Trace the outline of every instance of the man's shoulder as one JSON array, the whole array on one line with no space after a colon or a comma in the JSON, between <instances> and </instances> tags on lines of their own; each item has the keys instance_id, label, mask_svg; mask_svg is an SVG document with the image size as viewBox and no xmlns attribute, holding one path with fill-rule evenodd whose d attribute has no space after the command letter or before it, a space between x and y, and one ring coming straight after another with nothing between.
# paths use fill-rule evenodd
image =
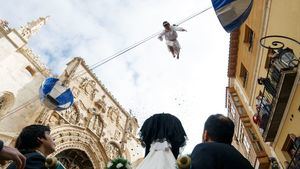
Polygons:
<instances>
[{"instance_id":1,"label":"man's shoulder","mask_svg":"<svg viewBox=\"0 0 300 169\"><path fill-rule=\"evenodd\" d=\"M26 158L26 164L25 169L31 169L35 168L44 169L45 167L45 160L46 160L44 156L39 153L35 151L21 151L21 152ZM16 169L15 163L12 163L12 165L11 163L7 169Z\"/></svg>"},{"instance_id":2,"label":"man's shoulder","mask_svg":"<svg viewBox=\"0 0 300 169\"><path fill-rule=\"evenodd\" d=\"M196 145L191 155L192 161L192 169L211 169L220 168L220 164L221 166L223 163L223 156L224 152L222 152L224 148L225 145L220 145L217 143L201 143L197 145Z\"/></svg>"},{"instance_id":3,"label":"man's shoulder","mask_svg":"<svg viewBox=\"0 0 300 169\"><path fill-rule=\"evenodd\" d=\"M208 153L212 155L215 154L224 154L222 155L233 153L237 155L240 153L231 145L223 143L211 142L207 142L209 143L201 143L195 146L194 150L192 151L195 153L203 153L207 154Z\"/></svg>"},{"instance_id":4,"label":"man's shoulder","mask_svg":"<svg viewBox=\"0 0 300 169\"><path fill-rule=\"evenodd\" d=\"M201 143L197 145L196 145L195 149L198 148L196 149L210 148L208 149L220 148L225 149L223 148L228 149L233 149L235 148L231 145L223 143L213 142L209 142L205 143Z\"/></svg>"},{"instance_id":5,"label":"man's shoulder","mask_svg":"<svg viewBox=\"0 0 300 169\"><path fill-rule=\"evenodd\" d=\"M46 158L44 156L37 152L32 152L27 154L29 155L27 156L36 156Z\"/></svg>"},{"instance_id":6,"label":"man's shoulder","mask_svg":"<svg viewBox=\"0 0 300 169\"><path fill-rule=\"evenodd\" d=\"M231 145L223 143L211 142L207 143L201 143L196 146L193 151L191 157L192 155L192 161L195 160L192 165L194 165L192 169L197 168L197 169L204 168L206 169L211 167L214 166L217 168L219 168L215 166L218 165L222 166L227 169L230 168L238 168L249 169L253 169L253 168L247 159L244 158L240 152L239 152Z\"/></svg>"},{"instance_id":7,"label":"man's shoulder","mask_svg":"<svg viewBox=\"0 0 300 169\"><path fill-rule=\"evenodd\" d=\"M26 159L34 158L43 159L41 160L45 159L45 157L39 153L35 151L21 151L22 154L26 156Z\"/></svg>"}]
</instances>

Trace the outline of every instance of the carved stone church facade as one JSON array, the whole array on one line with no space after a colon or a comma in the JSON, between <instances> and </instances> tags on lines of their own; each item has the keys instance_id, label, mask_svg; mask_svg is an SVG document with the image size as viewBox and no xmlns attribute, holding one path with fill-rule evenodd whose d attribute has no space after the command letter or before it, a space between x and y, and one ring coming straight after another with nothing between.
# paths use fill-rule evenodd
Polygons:
<instances>
[{"instance_id":1,"label":"carved stone church facade","mask_svg":"<svg viewBox=\"0 0 300 169\"><path fill-rule=\"evenodd\" d=\"M39 57L27 46L28 39L38 31L48 18L46 17L27 23L27 25L17 30L9 27L7 22L0 20L0 76L1 80L0 89L0 139L5 141L6 144L13 145L18 134L23 127L34 123L47 125L51 127L51 135L55 140L56 146L56 150L54 154L67 168L101 169L105 167L106 162L118 156L124 157L128 159L132 162L139 160L143 155L143 150L136 136L138 125L137 119L124 109L120 104L89 69L82 58L76 57L70 61L62 74L58 78L70 87L75 98L74 104L68 109L61 111L51 110L41 104L39 100L39 88L45 77L52 77L54 76L49 69L39 61Z\"/></svg>"}]
</instances>

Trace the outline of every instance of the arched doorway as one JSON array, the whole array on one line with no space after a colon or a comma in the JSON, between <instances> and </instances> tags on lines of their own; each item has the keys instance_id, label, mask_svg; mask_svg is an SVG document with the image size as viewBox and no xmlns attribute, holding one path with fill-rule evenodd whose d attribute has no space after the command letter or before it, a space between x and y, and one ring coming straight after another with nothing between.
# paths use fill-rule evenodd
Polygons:
<instances>
[{"instance_id":1,"label":"arched doorway","mask_svg":"<svg viewBox=\"0 0 300 169\"><path fill-rule=\"evenodd\" d=\"M83 130L83 128L76 126L72 126L64 124L62 125L58 125L52 128L51 135L55 141L56 147L56 151L53 155L57 157L70 157L69 153L68 152L72 155L73 152L70 153L70 150L74 150L78 151L75 153L87 158L81 158L84 159L89 159L93 167L90 167L96 169L101 169L105 168L105 164L108 160L108 157L106 156L106 152L101 143L98 137L95 137L94 133L92 131L88 130ZM72 160L71 161L66 160L71 164ZM71 160L74 157L72 156L71 156ZM85 156L81 155L85 153ZM85 166L84 169L86 168Z\"/></svg>"},{"instance_id":2,"label":"arched doorway","mask_svg":"<svg viewBox=\"0 0 300 169\"><path fill-rule=\"evenodd\" d=\"M65 150L56 155L56 158L66 167L64 168L73 169L94 169L93 166L93 165L86 153L84 151L76 149L68 149L66 150Z\"/></svg>"}]
</instances>

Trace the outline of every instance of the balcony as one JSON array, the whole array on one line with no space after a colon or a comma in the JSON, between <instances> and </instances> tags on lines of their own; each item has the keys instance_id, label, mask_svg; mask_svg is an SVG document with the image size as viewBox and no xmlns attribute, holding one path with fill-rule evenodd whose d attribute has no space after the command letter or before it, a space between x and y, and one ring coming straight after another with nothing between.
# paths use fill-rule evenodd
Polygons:
<instances>
[{"instance_id":1,"label":"balcony","mask_svg":"<svg viewBox=\"0 0 300 169\"><path fill-rule=\"evenodd\" d=\"M258 135L253 126L251 123L250 117L248 115L238 95L234 88L227 88L227 104L228 114L229 118L233 121L235 125L234 136L235 143L238 145L234 146L247 158L252 165L254 167L260 169L268 169L269 167L269 159L258 137Z\"/></svg>"},{"instance_id":2,"label":"balcony","mask_svg":"<svg viewBox=\"0 0 300 169\"><path fill-rule=\"evenodd\" d=\"M291 158L289 163L287 167L287 169L299 169L300 167L300 137L295 137L290 140L289 139L288 145L287 143L286 145L287 141L284 146L286 146L283 148ZM294 134L289 134L292 135Z\"/></svg>"},{"instance_id":3,"label":"balcony","mask_svg":"<svg viewBox=\"0 0 300 169\"><path fill-rule=\"evenodd\" d=\"M264 78L259 78L258 83L264 86L263 91L261 95L257 97L259 104L257 104L259 121L258 125L263 131L262 135L265 142L270 142L274 141L276 135L290 96L294 83L297 74L297 70L298 62L295 61L294 55L289 54L293 51L287 48L287 49L280 51L286 53L278 53L273 57L271 62L269 66L267 76Z\"/></svg>"}]
</instances>

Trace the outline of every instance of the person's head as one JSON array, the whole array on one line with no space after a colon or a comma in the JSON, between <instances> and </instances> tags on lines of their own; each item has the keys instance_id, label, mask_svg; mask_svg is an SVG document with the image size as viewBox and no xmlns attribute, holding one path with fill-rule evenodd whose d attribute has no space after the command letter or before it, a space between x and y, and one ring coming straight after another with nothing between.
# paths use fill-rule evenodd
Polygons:
<instances>
[{"instance_id":1,"label":"person's head","mask_svg":"<svg viewBox=\"0 0 300 169\"><path fill-rule=\"evenodd\" d=\"M203 142L209 142L213 141L222 143L231 144L234 131L234 124L231 119L220 114L217 114L209 116L205 123L204 127L203 138Z\"/></svg>"},{"instance_id":2,"label":"person's head","mask_svg":"<svg viewBox=\"0 0 300 169\"><path fill-rule=\"evenodd\" d=\"M53 140L50 135L50 129L48 126L40 125L31 125L24 128L23 128L16 141L16 143L15 147L19 150L38 150L47 156L48 155L55 151L55 145Z\"/></svg>"},{"instance_id":3,"label":"person's head","mask_svg":"<svg viewBox=\"0 0 300 169\"><path fill-rule=\"evenodd\" d=\"M170 29L170 23L168 21L164 21L163 23L163 27L168 30Z\"/></svg>"}]
</instances>

